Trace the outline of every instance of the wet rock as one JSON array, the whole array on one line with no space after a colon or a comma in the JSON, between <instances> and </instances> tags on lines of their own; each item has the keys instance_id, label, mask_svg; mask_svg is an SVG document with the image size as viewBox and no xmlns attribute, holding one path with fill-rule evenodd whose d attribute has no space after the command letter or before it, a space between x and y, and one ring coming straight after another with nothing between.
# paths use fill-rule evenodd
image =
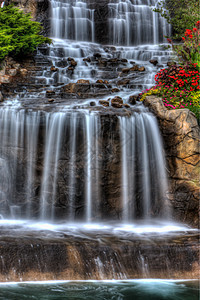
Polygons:
<instances>
[{"instance_id":1,"label":"wet rock","mask_svg":"<svg viewBox=\"0 0 200 300\"><path fill-rule=\"evenodd\" d=\"M71 60L70 64L71 64L72 67L76 67L77 66L77 62L75 60Z\"/></svg>"},{"instance_id":2,"label":"wet rock","mask_svg":"<svg viewBox=\"0 0 200 300\"><path fill-rule=\"evenodd\" d=\"M195 115L187 109L168 110L164 105L162 99L154 96L147 96L143 103L157 116L164 141L167 162L171 188L170 189L169 195L173 208L174 219L184 222L193 226L198 226L199 222L199 217L198 213L199 207L199 184L200 154L199 141L200 143L200 130Z\"/></svg>"},{"instance_id":3,"label":"wet rock","mask_svg":"<svg viewBox=\"0 0 200 300\"><path fill-rule=\"evenodd\" d=\"M4 76L0 76L0 83L10 83L11 79L12 78L8 75L2 75Z\"/></svg>"},{"instance_id":4,"label":"wet rock","mask_svg":"<svg viewBox=\"0 0 200 300\"><path fill-rule=\"evenodd\" d=\"M3 96L1 92L0 93L0 102L3 102Z\"/></svg>"},{"instance_id":5,"label":"wet rock","mask_svg":"<svg viewBox=\"0 0 200 300\"><path fill-rule=\"evenodd\" d=\"M104 106L104 107L108 107L109 106L109 102L105 100L100 100L99 103L100 104Z\"/></svg>"},{"instance_id":6,"label":"wet rock","mask_svg":"<svg viewBox=\"0 0 200 300\"><path fill-rule=\"evenodd\" d=\"M70 66L67 68L69 71L74 71L74 67Z\"/></svg>"},{"instance_id":7,"label":"wet rock","mask_svg":"<svg viewBox=\"0 0 200 300\"><path fill-rule=\"evenodd\" d=\"M139 71L139 67L136 65L132 67L129 69L131 72Z\"/></svg>"},{"instance_id":8,"label":"wet rock","mask_svg":"<svg viewBox=\"0 0 200 300\"><path fill-rule=\"evenodd\" d=\"M111 103L112 107L119 108L123 108L123 104L122 104L118 102L113 102Z\"/></svg>"},{"instance_id":9,"label":"wet rock","mask_svg":"<svg viewBox=\"0 0 200 300\"><path fill-rule=\"evenodd\" d=\"M130 108L130 105L126 103L123 105L125 108Z\"/></svg>"},{"instance_id":10,"label":"wet rock","mask_svg":"<svg viewBox=\"0 0 200 300\"><path fill-rule=\"evenodd\" d=\"M67 60L71 62L72 60L73 62L74 58L68 57Z\"/></svg>"},{"instance_id":11,"label":"wet rock","mask_svg":"<svg viewBox=\"0 0 200 300\"><path fill-rule=\"evenodd\" d=\"M90 84L90 81L88 80L81 79L76 82L78 84Z\"/></svg>"},{"instance_id":12,"label":"wet rock","mask_svg":"<svg viewBox=\"0 0 200 300\"><path fill-rule=\"evenodd\" d=\"M123 103L123 99L121 97L117 96L115 97L111 100L111 104L114 103L124 104Z\"/></svg>"},{"instance_id":13,"label":"wet rock","mask_svg":"<svg viewBox=\"0 0 200 300\"><path fill-rule=\"evenodd\" d=\"M149 62L154 65L156 66L158 63L158 61L156 60L150 60Z\"/></svg>"},{"instance_id":14,"label":"wet rock","mask_svg":"<svg viewBox=\"0 0 200 300\"><path fill-rule=\"evenodd\" d=\"M135 105L136 103L137 100L138 102L138 96L137 95L134 95L130 96L128 101L131 105Z\"/></svg>"},{"instance_id":15,"label":"wet rock","mask_svg":"<svg viewBox=\"0 0 200 300\"><path fill-rule=\"evenodd\" d=\"M94 53L93 56L95 59L100 58L101 58L101 54L99 53Z\"/></svg>"},{"instance_id":16,"label":"wet rock","mask_svg":"<svg viewBox=\"0 0 200 300\"><path fill-rule=\"evenodd\" d=\"M90 102L90 106L93 106L91 107L96 106L96 102L92 101Z\"/></svg>"},{"instance_id":17,"label":"wet rock","mask_svg":"<svg viewBox=\"0 0 200 300\"><path fill-rule=\"evenodd\" d=\"M107 61L105 60L98 60L98 65L101 67L106 67L107 65Z\"/></svg>"},{"instance_id":18,"label":"wet rock","mask_svg":"<svg viewBox=\"0 0 200 300\"><path fill-rule=\"evenodd\" d=\"M8 69L7 71L7 75L14 76L18 75L17 74L17 69L13 69L15 68L11 69Z\"/></svg>"},{"instance_id":19,"label":"wet rock","mask_svg":"<svg viewBox=\"0 0 200 300\"><path fill-rule=\"evenodd\" d=\"M118 59L116 58L112 58L107 61L110 63L118 63Z\"/></svg>"},{"instance_id":20,"label":"wet rock","mask_svg":"<svg viewBox=\"0 0 200 300\"><path fill-rule=\"evenodd\" d=\"M122 73L129 73L131 69L129 68L123 68L122 71Z\"/></svg>"},{"instance_id":21,"label":"wet rock","mask_svg":"<svg viewBox=\"0 0 200 300\"><path fill-rule=\"evenodd\" d=\"M28 70L26 69L20 69L20 73L22 77L23 77L27 76Z\"/></svg>"},{"instance_id":22,"label":"wet rock","mask_svg":"<svg viewBox=\"0 0 200 300\"><path fill-rule=\"evenodd\" d=\"M129 61L126 59L121 59L122 64L123 63L127 63Z\"/></svg>"},{"instance_id":23,"label":"wet rock","mask_svg":"<svg viewBox=\"0 0 200 300\"><path fill-rule=\"evenodd\" d=\"M49 97L53 97L51 96L55 95L55 91L51 90L47 90L46 93L46 97L48 98Z\"/></svg>"},{"instance_id":24,"label":"wet rock","mask_svg":"<svg viewBox=\"0 0 200 300\"><path fill-rule=\"evenodd\" d=\"M138 69L139 72L144 72L145 71L145 67L141 67L139 68Z\"/></svg>"},{"instance_id":25,"label":"wet rock","mask_svg":"<svg viewBox=\"0 0 200 300\"><path fill-rule=\"evenodd\" d=\"M84 58L83 61L87 62L91 62L91 60L88 56L87 58Z\"/></svg>"},{"instance_id":26,"label":"wet rock","mask_svg":"<svg viewBox=\"0 0 200 300\"><path fill-rule=\"evenodd\" d=\"M112 88L111 92L113 93L117 93L120 92L120 89L116 88Z\"/></svg>"},{"instance_id":27,"label":"wet rock","mask_svg":"<svg viewBox=\"0 0 200 300\"><path fill-rule=\"evenodd\" d=\"M97 80L96 83L100 83L103 84L105 82L102 80Z\"/></svg>"},{"instance_id":28,"label":"wet rock","mask_svg":"<svg viewBox=\"0 0 200 300\"><path fill-rule=\"evenodd\" d=\"M48 100L49 103L53 103L55 100L51 98L49 99Z\"/></svg>"},{"instance_id":29,"label":"wet rock","mask_svg":"<svg viewBox=\"0 0 200 300\"><path fill-rule=\"evenodd\" d=\"M65 60L61 60L57 62L56 65L57 66L63 68L67 67L68 66L68 62Z\"/></svg>"},{"instance_id":30,"label":"wet rock","mask_svg":"<svg viewBox=\"0 0 200 300\"><path fill-rule=\"evenodd\" d=\"M54 66L51 66L51 70L50 68L51 72L57 72L58 70L59 69Z\"/></svg>"},{"instance_id":31,"label":"wet rock","mask_svg":"<svg viewBox=\"0 0 200 300\"><path fill-rule=\"evenodd\" d=\"M136 63L133 61L129 61L131 62L129 63L134 65Z\"/></svg>"},{"instance_id":32,"label":"wet rock","mask_svg":"<svg viewBox=\"0 0 200 300\"><path fill-rule=\"evenodd\" d=\"M104 80L104 84L107 84L105 85L109 84L108 80Z\"/></svg>"},{"instance_id":33,"label":"wet rock","mask_svg":"<svg viewBox=\"0 0 200 300\"><path fill-rule=\"evenodd\" d=\"M128 79L123 79L119 81L118 80L117 85L126 85L130 83L130 80Z\"/></svg>"}]
</instances>

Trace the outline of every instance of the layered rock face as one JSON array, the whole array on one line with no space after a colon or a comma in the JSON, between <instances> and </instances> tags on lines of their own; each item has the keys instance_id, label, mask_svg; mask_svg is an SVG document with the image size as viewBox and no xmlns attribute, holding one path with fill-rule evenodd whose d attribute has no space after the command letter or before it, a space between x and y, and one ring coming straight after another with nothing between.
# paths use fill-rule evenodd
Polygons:
<instances>
[{"instance_id":1,"label":"layered rock face","mask_svg":"<svg viewBox=\"0 0 200 300\"><path fill-rule=\"evenodd\" d=\"M168 163L168 170L170 182L170 195L174 211L174 217L178 220L180 220L194 226L198 226L199 218L199 187L200 165L200 150L199 146L200 138L200 130L196 118L193 113L187 109L175 110L167 110L164 105L161 99L151 96L147 96L144 102L144 105L150 108L155 114L157 116L164 141L166 154L166 158Z\"/></svg>"},{"instance_id":2,"label":"layered rock face","mask_svg":"<svg viewBox=\"0 0 200 300\"><path fill-rule=\"evenodd\" d=\"M1 229L0 255L1 255L0 266L0 282L11 281L62 280L100 280L111 279L122 280L138 278L189 279L197 279L199 271L198 248L198 234L187 232L185 234L159 235L143 234L145 235L131 235L124 233L110 236L109 232L98 232L89 233L81 231L74 234L73 233L43 231L39 233L33 229L31 233L27 236L27 232L22 229L18 232L15 226L15 236L11 235L8 230Z\"/></svg>"}]
</instances>

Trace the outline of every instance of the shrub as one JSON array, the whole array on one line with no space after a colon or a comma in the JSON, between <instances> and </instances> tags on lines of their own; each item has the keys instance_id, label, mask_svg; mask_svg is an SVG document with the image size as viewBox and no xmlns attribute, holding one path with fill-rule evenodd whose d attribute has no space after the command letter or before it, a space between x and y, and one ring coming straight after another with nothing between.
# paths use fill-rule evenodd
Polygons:
<instances>
[{"instance_id":1,"label":"shrub","mask_svg":"<svg viewBox=\"0 0 200 300\"><path fill-rule=\"evenodd\" d=\"M184 33L186 27L187 28L192 28L193 24L194 24L198 21L199 17L199 0L167 0L163 1L159 1L157 7L152 10L161 14L161 15L167 19L169 23L171 23L173 30L173 38L175 39L179 39L179 41Z\"/></svg>"},{"instance_id":2,"label":"shrub","mask_svg":"<svg viewBox=\"0 0 200 300\"><path fill-rule=\"evenodd\" d=\"M35 51L38 45L45 43L51 44L51 40L39 34L42 29L41 25L37 22L31 21L31 14L26 14L17 8L11 5L5 6L0 10L0 29L1 27L0 36L0 60L3 60L6 55L9 55L13 57L22 57L31 53Z\"/></svg>"},{"instance_id":3,"label":"shrub","mask_svg":"<svg viewBox=\"0 0 200 300\"><path fill-rule=\"evenodd\" d=\"M170 68L160 70L155 77L156 85L150 89L145 91L140 94L140 100L143 101L147 95L157 95L161 97L165 106L169 109L176 109L187 108L191 110L195 114L197 118L199 117L200 103L199 105L200 95L200 87L199 85L200 73L197 68L196 64L190 65L184 67L175 65L168 67Z\"/></svg>"},{"instance_id":4,"label":"shrub","mask_svg":"<svg viewBox=\"0 0 200 300\"><path fill-rule=\"evenodd\" d=\"M188 63L192 64L196 64L199 71L200 71L200 39L199 41L200 35L200 22L199 20L196 24L196 28L195 26L191 31L190 29L186 29L184 36L182 38L183 43L179 45L175 45L171 42L172 44L172 48L177 55L179 59L179 63L183 65Z\"/></svg>"}]
</instances>

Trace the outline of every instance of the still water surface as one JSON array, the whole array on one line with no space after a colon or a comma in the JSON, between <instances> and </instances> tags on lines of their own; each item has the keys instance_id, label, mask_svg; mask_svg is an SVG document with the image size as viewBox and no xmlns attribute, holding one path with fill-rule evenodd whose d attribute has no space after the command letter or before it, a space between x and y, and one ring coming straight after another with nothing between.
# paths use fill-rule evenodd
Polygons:
<instances>
[{"instance_id":1,"label":"still water surface","mask_svg":"<svg viewBox=\"0 0 200 300\"><path fill-rule=\"evenodd\" d=\"M3 300L36 300L58 300L62 299L71 300L165 300L199 300L199 290L198 281L181 281L159 280L131 280L129 281L104 281L66 282L46 282L24 283L18 283L0 284L0 299Z\"/></svg>"}]
</instances>

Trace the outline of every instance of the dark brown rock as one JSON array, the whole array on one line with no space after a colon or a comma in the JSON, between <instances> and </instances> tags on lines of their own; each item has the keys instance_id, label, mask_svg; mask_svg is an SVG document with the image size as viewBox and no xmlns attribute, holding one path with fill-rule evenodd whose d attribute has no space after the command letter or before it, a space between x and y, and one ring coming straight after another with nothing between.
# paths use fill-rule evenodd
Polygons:
<instances>
[{"instance_id":1,"label":"dark brown rock","mask_svg":"<svg viewBox=\"0 0 200 300\"><path fill-rule=\"evenodd\" d=\"M131 72L139 71L139 67L136 65L132 67L129 69Z\"/></svg>"},{"instance_id":2,"label":"dark brown rock","mask_svg":"<svg viewBox=\"0 0 200 300\"><path fill-rule=\"evenodd\" d=\"M111 92L112 90L112 93L116 93L120 91L120 89L116 88L112 88Z\"/></svg>"},{"instance_id":3,"label":"dark brown rock","mask_svg":"<svg viewBox=\"0 0 200 300\"><path fill-rule=\"evenodd\" d=\"M158 61L157 60L153 60L153 59L149 61L150 63L156 66L158 63Z\"/></svg>"},{"instance_id":4,"label":"dark brown rock","mask_svg":"<svg viewBox=\"0 0 200 300\"><path fill-rule=\"evenodd\" d=\"M57 72L58 70L59 69L54 66L51 66L51 70L50 68L51 72Z\"/></svg>"},{"instance_id":5,"label":"dark brown rock","mask_svg":"<svg viewBox=\"0 0 200 300\"><path fill-rule=\"evenodd\" d=\"M137 100L138 102L138 96L137 95L134 95L130 96L128 101L131 105L135 105L136 103Z\"/></svg>"},{"instance_id":6,"label":"dark brown rock","mask_svg":"<svg viewBox=\"0 0 200 300\"><path fill-rule=\"evenodd\" d=\"M144 72L145 71L145 67L141 67L139 68L138 69L139 72Z\"/></svg>"},{"instance_id":7,"label":"dark brown rock","mask_svg":"<svg viewBox=\"0 0 200 300\"><path fill-rule=\"evenodd\" d=\"M105 100L100 100L99 103L100 104L104 106L104 107L108 107L109 106L109 102Z\"/></svg>"},{"instance_id":8,"label":"dark brown rock","mask_svg":"<svg viewBox=\"0 0 200 300\"><path fill-rule=\"evenodd\" d=\"M131 69L129 68L123 68L122 71L122 73L129 73Z\"/></svg>"},{"instance_id":9,"label":"dark brown rock","mask_svg":"<svg viewBox=\"0 0 200 300\"><path fill-rule=\"evenodd\" d=\"M118 80L117 85L126 85L130 83L130 80L128 79L123 79L119 81Z\"/></svg>"}]
</instances>

